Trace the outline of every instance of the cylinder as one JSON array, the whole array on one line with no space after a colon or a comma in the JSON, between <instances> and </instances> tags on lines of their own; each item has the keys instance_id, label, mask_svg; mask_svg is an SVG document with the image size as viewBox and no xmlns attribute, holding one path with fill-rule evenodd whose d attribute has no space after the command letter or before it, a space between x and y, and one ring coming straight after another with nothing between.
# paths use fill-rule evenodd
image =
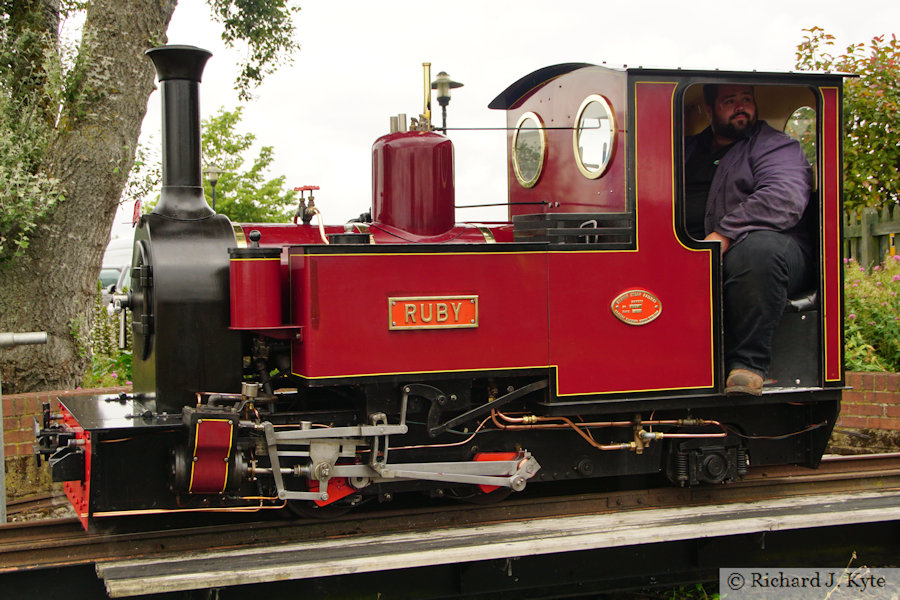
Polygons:
<instances>
[{"instance_id":1,"label":"cylinder","mask_svg":"<svg viewBox=\"0 0 900 600\"><path fill-rule=\"evenodd\" d=\"M373 146L373 221L398 228L416 235L426 237L439 235L453 228L455 221L455 202L452 142L444 136L433 132L410 131L389 134L378 139Z\"/></svg>"},{"instance_id":2,"label":"cylinder","mask_svg":"<svg viewBox=\"0 0 900 600\"><path fill-rule=\"evenodd\" d=\"M278 327L282 326L282 310L280 248L252 248L229 248L230 272L231 325L232 329L256 329Z\"/></svg>"}]
</instances>

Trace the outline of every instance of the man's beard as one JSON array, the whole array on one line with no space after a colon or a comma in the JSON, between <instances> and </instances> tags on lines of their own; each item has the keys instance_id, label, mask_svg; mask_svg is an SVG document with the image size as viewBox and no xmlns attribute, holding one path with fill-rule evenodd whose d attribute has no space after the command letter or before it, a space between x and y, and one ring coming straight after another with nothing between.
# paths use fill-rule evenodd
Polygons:
<instances>
[{"instance_id":1,"label":"man's beard","mask_svg":"<svg viewBox=\"0 0 900 600\"><path fill-rule=\"evenodd\" d=\"M749 114L744 112L732 116L730 120L725 121L717 117L714 119L713 126L714 133L719 136L737 141L749 137L754 129L757 121L755 117L751 117ZM745 125L741 126L736 125L733 120L737 115L744 115L746 119Z\"/></svg>"}]
</instances>

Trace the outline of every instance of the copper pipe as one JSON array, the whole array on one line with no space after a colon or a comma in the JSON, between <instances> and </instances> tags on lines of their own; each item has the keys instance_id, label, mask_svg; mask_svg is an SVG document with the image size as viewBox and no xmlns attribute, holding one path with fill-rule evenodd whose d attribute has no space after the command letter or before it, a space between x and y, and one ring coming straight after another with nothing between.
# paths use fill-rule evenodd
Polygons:
<instances>
[{"instance_id":1,"label":"copper pipe","mask_svg":"<svg viewBox=\"0 0 900 600\"><path fill-rule=\"evenodd\" d=\"M471 435L464 440L458 442L443 444L433 444L413 445L407 446L389 447L388 451L411 449L432 448L444 448L464 445L471 441L475 436L484 426L491 417L486 417L473 432Z\"/></svg>"},{"instance_id":2,"label":"copper pipe","mask_svg":"<svg viewBox=\"0 0 900 600\"><path fill-rule=\"evenodd\" d=\"M709 426L714 425L724 429L720 421L697 419L695 423L694 420L690 420L686 423L684 419L666 419L664 420L647 420L638 422L632 421L579 422L577 426L586 427L632 427L635 425L649 425L700 426ZM534 423L539 423L551 421L569 420L563 417L543 417L539 416L523 417L513 417L507 414L497 412L499 416L508 422L515 423L524 423L528 420L533 419Z\"/></svg>"},{"instance_id":3,"label":"copper pipe","mask_svg":"<svg viewBox=\"0 0 900 600\"><path fill-rule=\"evenodd\" d=\"M577 424L566 417L544 417L538 416L512 417L494 410L490 415L495 425L500 429L517 430L546 429L560 429L571 428L593 447L603 450L613 450L634 449L634 443L607 444L598 444L591 435L581 428L617 426L622 427L634 427L640 425L681 425L688 426L683 420L619 421L584 423ZM699 420L695 423L690 420L689 426L703 426L714 425L723 429L722 433L708 434L672 434L660 433L658 440L666 437L677 438L720 438L727 437L728 433L720 422L711 420ZM501 423L497 420L498 415L504 421L521 424L515 425L509 425ZM555 424L551 421L562 421Z\"/></svg>"},{"instance_id":4,"label":"copper pipe","mask_svg":"<svg viewBox=\"0 0 900 600\"><path fill-rule=\"evenodd\" d=\"M199 392L195 395L199 398L201 395L206 396L210 396L214 395L219 396L233 398L241 398L243 397L241 393L212 392L209 391L205 392Z\"/></svg>"},{"instance_id":5,"label":"copper pipe","mask_svg":"<svg viewBox=\"0 0 900 600\"><path fill-rule=\"evenodd\" d=\"M204 508L180 509L151 509L127 511L113 511L97 512L93 513L93 517L135 516L146 515L175 513L196 512L257 512L260 510L270 510L281 509L286 506L287 500L280 505L266 506L261 505L257 506L238 507ZM252 499L253 497L247 497Z\"/></svg>"},{"instance_id":6,"label":"copper pipe","mask_svg":"<svg viewBox=\"0 0 900 600\"><path fill-rule=\"evenodd\" d=\"M593 438L588 435L569 419L565 417L553 417L553 419L562 420L592 446L600 450L625 450L633 448L633 442L622 443L618 444L598 444ZM496 417L498 413L495 410L491 412L491 417L494 423L498 428L512 431L551 428L565 428L567 425L550 425L550 427L542 425L507 425L499 422Z\"/></svg>"},{"instance_id":7,"label":"copper pipe","mask_svg":"<svg viewBox=\"0 0 900 600\"><path fill-rule=\"evenodd\" d=\"M524 423L533 419L533 423L553 421L560 421L560 420L572 422L564 417L542 417L538 416L526 417L512 417L506 414L498 412L498 416L508 422L515 423ZM634 423L631 421L611 421L607 422L585 423L579 423L580 426L595 427L631 427Z\"/></svg>"}]
</instances>

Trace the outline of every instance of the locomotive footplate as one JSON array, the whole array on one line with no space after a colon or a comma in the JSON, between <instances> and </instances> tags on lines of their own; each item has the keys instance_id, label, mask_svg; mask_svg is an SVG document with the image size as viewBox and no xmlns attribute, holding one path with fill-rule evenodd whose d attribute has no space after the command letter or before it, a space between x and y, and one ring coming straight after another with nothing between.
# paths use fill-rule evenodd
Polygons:
<instances>
[{"instance_id":1,"label":"locomotive footplate","mask_svg":"<svg viewBox=\"0 0 900 600\"><path fill-rule=\"evenodd\" d=\"M71 415L84 430L97 432L126 430L132 432L174 427L182 425L182 417L180 413L170 414L165 412L155 413L150 407L135 396L123 393L116 395L97 395L69 396L59 398L60 408Z\"/></svg>"},{"instance_id":2,"label":"locomotive footplate","mask_svg":"<svg viewBox=\"0 0 900 600\"><path fill-rule=\"evenodd\" d=\"M45 404L43 423L36 425L36 453L48 459L54 481L63 481L65 492L83 523L99 513L172 503L166 484L168 477L168 446L183 429L181 414L154 413L140 400L123 393L118 395L91 395L63 397L59 399L60 414L50 415L49 406ZM100 483L111 480L118 482L114 491ZM157 486L147 486L148 481L164 484Z\"/></svg>"}]
</instances>

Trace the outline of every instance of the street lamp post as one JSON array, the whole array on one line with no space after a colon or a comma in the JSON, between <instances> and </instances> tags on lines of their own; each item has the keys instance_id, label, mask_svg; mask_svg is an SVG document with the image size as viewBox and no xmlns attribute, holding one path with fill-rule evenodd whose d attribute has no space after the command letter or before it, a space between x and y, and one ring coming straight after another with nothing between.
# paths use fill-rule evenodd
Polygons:
<instances>
[{"instance_id":1,"label":"street lamp post","mask_svg":"<svg viewBox=\"0 0 900 600\"><path fill-rule=\"evenodd\" d=\"M216 194L215 190L219 175L223 173L217 166L213 164L208 167L204 172L205 175L211 187L212 193L212 208L214 212L216 208Z\"/></svg>"}]
</instances>

